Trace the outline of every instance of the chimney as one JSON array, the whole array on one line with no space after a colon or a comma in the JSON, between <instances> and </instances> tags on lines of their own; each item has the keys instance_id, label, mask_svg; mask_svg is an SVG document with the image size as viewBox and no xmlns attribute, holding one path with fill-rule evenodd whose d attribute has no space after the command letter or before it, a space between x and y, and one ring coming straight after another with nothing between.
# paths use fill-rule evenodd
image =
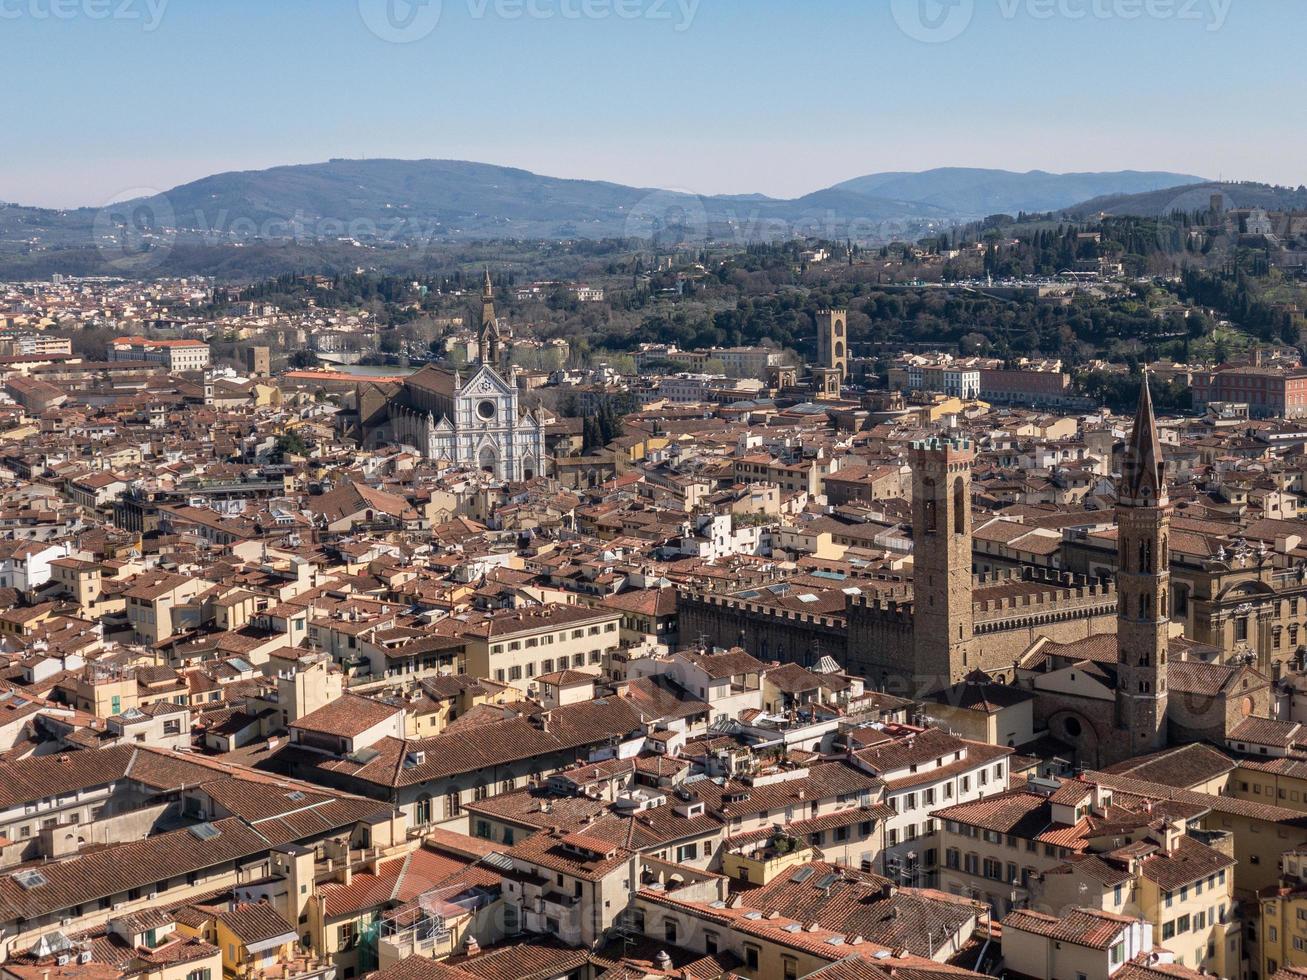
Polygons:
<instances>
[{"instance_id":1,"label":"chimney","mask_svg":"<svg viewBox=\"0 0 1307 980\"><path fill-rule=\"evenodd\" d=\"M469 958L477 956L480 951L480 946L475 936L469 933L466 938L464 944L464 955Z\"/></svg>"},{"instance_id":2,"label":"chimney","mask_svg":"<svg viewBox=\"0 0 1307 980\"><path fill-rule=\"evenodd\" d=\"M670 970L672 963L671 957L666 950L660 950L655 959L655 965L660 971L667 972Z\"/></svg>"}]
</instances>

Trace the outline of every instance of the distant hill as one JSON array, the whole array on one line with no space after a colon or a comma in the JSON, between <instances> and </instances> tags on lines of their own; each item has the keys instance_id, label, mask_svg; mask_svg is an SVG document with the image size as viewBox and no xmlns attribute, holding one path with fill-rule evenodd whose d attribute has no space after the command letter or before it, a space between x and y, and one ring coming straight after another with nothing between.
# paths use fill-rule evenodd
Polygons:
<instances>
[{"instance_id":1,"label":"distant hill","mask_svg":"<svg viewBox=\"0 0 1307 980\"><path fill-rule=\"evenodd\" d=\"M521 170L463 160L345 160L212 175L126 206L56 210L0 204L0 277L118 270L129 274L206 272L211 269L336 268L341 264L412 261L421 246L477 241L626 238L653 239L670 245L713 241L737 243L805 237L867 241L914 240L951 225L991 214L1055 210L1104 195L1129 195L1201 180L1183 175L1132 172L1061 175L958 168L869 175L787 201L752 193L706 196L597 181L554 178ZM356 254L359 247L405 249L406 257ZM136 246L122 262L125 240Z\"/></svg>"},{"instance_id":2,"label":"distant hill","mask_svg":"<svg viewBox=\"0 0 1307 980\"><path fill-rule=\"evenodd\" d=\"M334 160L324 163L218 174L182 185L140 203L147 214L164 217L180 231L179 241L205 244L262 239L396 241L452 241L485 238L599 238L614 237L752 240L808 234L839 238L867 225L888 222L927 223L949 221L950 213L939 207L841 191L825 191L789 202L755 194L707 196L594 181L552 178L517 169L463 161ZM0 246L31 239L46 244L69 244L90 234L97 210L54 211L13 206L0 209Z\"/></svg>"},{"instance_id":3,"label":"distant hill","mask_svg":"<svg viewBox=\"0 0 1307 980\"><path fill-rule=\"evenodd\" d=\"M1154 217L1177 211L1194 212L1208 209L1213 194L1224 195L1226 209L1258 207L1279 211L1307 210L1307 189L1300 187L1295 189L1251 182L1200 182L1134 194L1114 194L1097 197L1065 209L1070 215L1087 216L1102 212L1118 216Z\"/></svg>"},{"instance_id":4,"label":"distant hill","mask_svg":"<svg viewBox=\"0 0 1307 980\"><path fill-rule=\"evenodd\" d=\"M968 219L1003 213L1044 212L1065 208L1090 198L1111 194L1135 194L1183 184L1201 182L1204 178L1165 172L1120 171L1116 172L1055 174L1042 171L1022 173L1000 170L968 168L939 168L917 173L897 172L874 174L843 182L834 188L861 194L908 201L940 208L959 219Z\"/></svg>"}]
</instances>

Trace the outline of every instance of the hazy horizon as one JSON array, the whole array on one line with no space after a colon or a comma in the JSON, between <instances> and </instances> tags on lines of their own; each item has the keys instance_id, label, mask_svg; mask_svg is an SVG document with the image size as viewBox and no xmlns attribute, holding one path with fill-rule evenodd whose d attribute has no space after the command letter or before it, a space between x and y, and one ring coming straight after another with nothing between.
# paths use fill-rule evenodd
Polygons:
<instances>
[{"instance_id":1,"label":"hazy horizon","mask_svg":"<svg viewBox=\"0 0 1307 980\"><path fill-rule=\"evenodd\" d=\"M858 177L890 172L917 173L954 169L973 169L1003 171L1022 174L1040 172L1056 175L1101 172L1105 171L1050 171L1043 168L986 167L955 163L929 167L861 171L834 178L827 182L797 189L793 193L777 194L751 188L724 187L715 189L657 186L593 175L552 172L500 161L457 158L368 156L350 158L334 157L330 160L343 159L353 161L378 160L399 160L404 162L441 161L464 162L529 171L541 177L603 182L653 190L683 191L704 196L745 196L761 194L774 199L796 199ZM132 197L146 196L133 191L165 191L209 177L228 173L259 172L282 167L311 166L329 163L329 159L296 161L292 163L271 163L266 166L236 167L198 174L166 184L135 184L128 192ZM8 204L60 210L101 207L110 202L125 199L120 191L111 198L93 201L47 204L12 199L0 194L0 200ZM1110 169L1106 172L1181 172L1163 168L1122 166Z\"/></svg>"},{"instance_id":2,"label":"hazy horizon","mask_svg":"<svg viewBox=\"0 0 1307 980\"><path fill-rule=\"evenodd\" d=\"M1276 94L1295 90L1307 9L1261 0L892 0L875 4L820 0L820 16L804 16L782 0L708 4L693 0L291 0L198 5L191 0L70 0L56 16L49 0L2 0L0 46L13 78L38 80L13 87L4 99L22 134L0 170L0 201L48 207L97 206L137 190L162 190L216 173L344 158L460 159L521 168L545 175L713 194L760 194L789 199L867 173L959 166L1056 173L1127 170L1170 171L1296 186L1307 181L1303 107ZM77 70L49 71L49 51ZM1255 52L1256 74L1241 66Z\"/></svg>"}]
</instances>

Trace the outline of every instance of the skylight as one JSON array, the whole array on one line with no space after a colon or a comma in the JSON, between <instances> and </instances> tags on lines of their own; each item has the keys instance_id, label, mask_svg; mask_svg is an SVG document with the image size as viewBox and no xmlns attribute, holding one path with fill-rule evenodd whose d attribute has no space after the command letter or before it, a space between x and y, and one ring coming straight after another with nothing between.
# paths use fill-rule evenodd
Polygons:
<instances>
[{"instance_id":1,"label":"skylight","mask_svg":"<svg viewBox=\"0 0 1307 980\"><path fill-rule=\"evenodd\" d=\"M207 841L215 838L219 836L221 832L215 825L209 822L204 822L188 828L189 832L198 839Z\"/></svg>"}]
</instances>

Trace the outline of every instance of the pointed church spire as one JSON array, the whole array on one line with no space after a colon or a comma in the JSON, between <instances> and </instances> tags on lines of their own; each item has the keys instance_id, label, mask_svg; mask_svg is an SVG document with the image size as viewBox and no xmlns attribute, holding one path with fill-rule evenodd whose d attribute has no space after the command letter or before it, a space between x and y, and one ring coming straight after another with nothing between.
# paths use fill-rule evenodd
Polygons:
<instances>
[{"instance_id":1,"label":"pointed church spire","mask_svg":"<svg viewBox=\"0 0 1307 980\"><path fill-rule=\"evenodd\" d=\"M1147 371L1143 377L1131 438L1126 446L1122 468L1122 478L1118 496L1121 502L1138 506L1156 506L1166 503L1166 489L1163 477L1163 458L1150 391Z\"/></svg>"},{"instance_id":2,"label":"pointed church spire","mask_svg":"<svg viewBox=\"0 0 1307 980\"><path fill-rule=\"evenodd\" d=\"M488 267L486 267L482 301L481 325L478 336L479 344L479 359L482 364L497 368L500 357L501 341L498 323L494 307L494 288Z\"/></svg>"}]
</instances>

